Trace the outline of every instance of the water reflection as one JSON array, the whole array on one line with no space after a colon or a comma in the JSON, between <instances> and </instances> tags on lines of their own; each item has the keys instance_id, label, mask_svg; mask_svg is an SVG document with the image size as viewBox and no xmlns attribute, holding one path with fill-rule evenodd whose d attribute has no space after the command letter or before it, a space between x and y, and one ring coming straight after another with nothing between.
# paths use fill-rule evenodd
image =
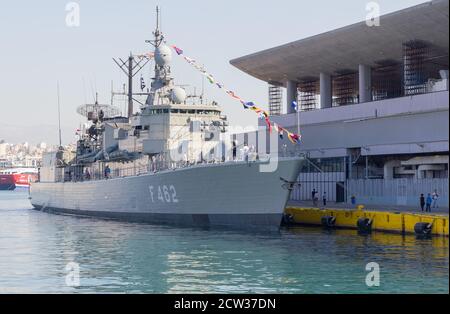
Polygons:
<instances>
[{"instance_id":1,"label":"water reflection","mask_svg":"<svg viewBox=\"0 0 450 314\"><path fill-rule=\"evenodd\" d=\"M5 207L5 196L0 194L0 212L2 223L0 230L0 292L135 292L158 293L214 293L218 292L257 293L318 293L441 292L448 293L448 238L440 237L424 240L411 236L375 232L369 235L362 236L351 230L326 230L308 227L284 229L278 233L264 234L219 230L206 230L137 224L53 215L32 211L23 206L22 199L9 198ZM381 287L369 289L365 284L365 265L370 262L378 262L381 268ZM81 287L75 288L65 286L65 264L75 261L81 266Z\"/></svg>"}]
</instances>

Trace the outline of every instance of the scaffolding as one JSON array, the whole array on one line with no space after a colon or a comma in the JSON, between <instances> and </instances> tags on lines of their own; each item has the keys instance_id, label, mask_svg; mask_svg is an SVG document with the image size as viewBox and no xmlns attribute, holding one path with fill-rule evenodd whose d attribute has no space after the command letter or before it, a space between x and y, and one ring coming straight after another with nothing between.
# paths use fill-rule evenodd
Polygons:
<instances>
[{"instance_id":1,"label":"scaffolding","mask_svg":"<svg viewBox=\"0 0 450 314\"><path fill-rule=\"evenodd\" d=\"M282 101L282 88L279 86L271 85L270 83L268 92L269 100L269 109L270 115L281 115Z\"/></svg>"},{"instance_id":2,"label":"scaffolding","mask_svg":"<svg viewBox=\"0 0 450 314\"><path fill-rule=\"evenodd\" d=\"M429 45L422 41L415 40L404 43L403 44L404 78L404 95L413 95L425 93L427 92L427 85L426 60L429 56L430 52Z\"/></svg>"},{"instance_id":3,"label":"scaffolding","mask_svg":"<svg viewBox=\"0 0 450 314\"><path fill-rule=\"evenodd\" d=\"M403 96L402 81L402 65L399 61L393 60L385 60L377 62L377 66L372 69L372 99L375 101L386 99L399 97Z\"/></svg>"},{"instance_id":4,"label":"scaffolding","mask_svg":"<svg viewBox=\"0 0 450 314\"><path fill-rule=\"evenodd\" d=\"M359 92L358 88L359 84L358 79L358 72L353 72L346 71L337 74L339 75L334 76L332 81L333 91L333 106L339 106L355 104L359 103Z\"/></svg>"},{"instance_id":5,"label":"scaffolding","mask_svg":"<svg viewBox=\"0 0 450 314\"><path fill-rule=\"evenodd\" d=\"M317 109L318 105L319 85L319 81L316 79L307 79L299 82L298 89L298 98L300 106L300 111L307 111Z\"/></svg>"}]
</instances>

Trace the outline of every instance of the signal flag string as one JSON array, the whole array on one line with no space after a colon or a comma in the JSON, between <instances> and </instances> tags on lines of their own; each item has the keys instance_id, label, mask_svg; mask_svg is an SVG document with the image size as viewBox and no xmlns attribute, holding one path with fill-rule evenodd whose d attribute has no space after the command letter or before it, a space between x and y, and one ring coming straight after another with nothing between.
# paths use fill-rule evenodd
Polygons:
<instances>
[{"instance_id":1,"label":"signal flag string","mask_svg":"<svg viewBox=\"0 0 450 314\"><path fill-rule=\"evenodd\" d=\"M204 75L212 85L214 85L218 88L223 90L229 96L234 99L239 101L243 105L244 109L251 110L258 114L260 119L264 119L270 132L274 129L279 135L282 140L284 137L284 133L286 133L290 141L294 144L301 142L301 135L289 132L288 130L275 123L270 120L270 117L268 112L258 107L252 102L247 102L237 95L232 91L225 88L225 85L215 80L214 76L208 73L205 68L201 65L194 59L191 58L184 55L184 51L178 47L174 45L170 47L172 47L179 56L183 57L184 60Z\"/></svg>"}]
</instances>

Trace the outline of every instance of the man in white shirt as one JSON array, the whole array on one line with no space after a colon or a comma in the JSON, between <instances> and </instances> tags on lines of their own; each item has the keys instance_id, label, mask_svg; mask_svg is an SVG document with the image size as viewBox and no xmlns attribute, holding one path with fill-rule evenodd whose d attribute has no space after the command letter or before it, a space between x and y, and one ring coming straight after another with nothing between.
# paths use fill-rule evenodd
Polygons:
<instances>
[{"instance_id":1,"label":"man in white shirt","mask_svg":"<svg viewBox=\"0 0 450 314\"><path fill-rule=\"evenodd\" d=\"M244 146L242 150L243 157L246 162L250 161L249 160L248 158L249 154L249 146L245 145Z\"/></svg>"},{"instance_id":2,"label":"man in white shirt","mask_svg":"<svg viewBox=\"0 0 450 314\"><path fill-rule=\"evenodd\" d=\"M433 206L431 207L435 208L439 208L438 205L438 200L439 196L437 192L437 191L436 189L432 195L433 202Z\"/></svg>"}]
</instances>

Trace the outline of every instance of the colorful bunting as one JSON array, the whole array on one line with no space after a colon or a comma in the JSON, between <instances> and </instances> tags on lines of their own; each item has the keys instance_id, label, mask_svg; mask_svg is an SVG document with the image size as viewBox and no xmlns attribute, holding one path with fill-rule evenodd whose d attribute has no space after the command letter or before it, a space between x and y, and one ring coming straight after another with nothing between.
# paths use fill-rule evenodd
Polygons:
<instances>
[{"instance_id":1,"label":"colorful bunting","mask_svg":"<svg viewBox=\"0 0 450 314\"><path fill-rule=\"evenodd\" d=\"M283 139L284 137L283 135L284 131L283 133L283 129L282 127L278 127L280 126L276 123L273 123L273 126L275 130L279 135L280 139Z\"/></svg>"},{"instance_id":2,"label":"colorful bunting","mask_svg":"<svg viewBox=\"0 0 450 314\"><path fill-rule=\"evenodd\" d=\"M195 60L190 58L186 56L184 56L184 59L190 64L196 63L195 62Z\"/></svg>"},{"instance_id":3,"label":"colorful bunting","mask_svg":"<svg viewBox=\"0 0 450 314\"><path fill-rule=\"evenodd\" d=\"M201 65L196 62L196 60L185 56L183 50L174 45L172 47L178 55L183 56L184 59L196 69L206 76L206 77L211 84L215 84L219 89L223 89L229 96L239 101L243 105L244 109L249 109L254 111L258 114L261 119L264 119L270 132L272 132L272 126L279 135L282 140L284 137L284 133L287 133L289 139L293 144L300 143L301 139L301 135L297 134L291 133L277 124L270 121L269 113L266 111L258 107L252 102L246 102L232 91L225 88L223 84L216 82L213 76L207 72L205 68ZM291 105L297 112L298 109L298 104L294 101Z\"/></svg>"},{"instance_id":4,"label":"colorful bunting","mask_svg":"<svg viewBox=\"0 0 450 314\"><path fill-rule=\"evenodd\" d=\"M294 144L296 144L296 140L293 138L292 133L288 133L288 139Z\"/></svg>"},{"instance_id":5,"label":"colorful bunting","mask_svg":"<svg viewBox=\"0 0 450 314\"><path fill-rule=\"evenodd\" d=\"M300 139L300 136L296 134L290 133L288 133L288 137L291 142L295 144L295 143L299 143Z\"/></svg>"},{"instance_id":6,"label":"colorful bunting","mask_svg":"<svg viewBox=\"0 0 450 314\"><path fill-rule=\"evenodd\" d=\"M243 104L244 108L244 109L248 110L246 109L255 110L257 108L255 104L252 102L246 102L242 101L241 103Z\"/></svg>"},{"instance_id":7,"label":"colorful bunting","mask_svg":"<svg viewBox=\"0 0 450 314\"><path fill-rule=\"evenodd\" d=\"M272 131L272 126L270 121L268 117L265 117L265 120L269 130L269 133L273 132Z\"/></svg>"},{"instance_id":8,"label":"colorful bunting","mask_svg":"<svg viewBox=\"0 0 450 314\"><path fill-rule=\"evenodd\" d=\"M231 97L236 99L239 100L243 100L232 91L228 90L226 90L226 93L231 96Z\"/></svg>"},{"instance_id":9,"label":"colorful bunting","mask_svg":"<svg viewBox=\"0 0 450 314\"><path fill-rule=\"evenodd\" d=\"M206 76L210 83L213 84L215 83L214 78L210 75L208 75Z\"/></svg>"},{"instance_id":10,"label":"colorful bunting","mask_svg":"<svg viewBox=\"0 0 450 314\"><path fill-rule=\"evenodd\" d=\"M146 53L138 55L137 56L137 57L143 59L141 58L145 58L152 59L154 57L154 53L148 52L150 53Z\"/></svg>"},{"instance_id":11,"label":"colorful bunting","mask_svg":"<svg viewBox=\"0 0 450 314\"><path fill-rule=\"evenodd\" d=\"M183 50L179 48L174 45L172 46L174 50L175 50L178 55L182 55L183 54Z\"/></svg>"},{"instance_id":12,"label":"colorful bunting","mask_svg":"<svg viewBox=\"0 0 450 314\"><path fill-rule=\"evenodd\" d=\"M279 133L280 139L284 139L284 133L287 132L285 129L280 126L278 126L279 130Z\"/></svg>"},{"instance_id":13,"label":"colorful bunting","mask_svg":"<svg viewBox=\"0 0 450 314\"><path fill-rule=\"evenodd\" d=\"M292 136L298 143L301 139L301 135L297 134L292 134Z\"/></svg>"}]
</instances>

